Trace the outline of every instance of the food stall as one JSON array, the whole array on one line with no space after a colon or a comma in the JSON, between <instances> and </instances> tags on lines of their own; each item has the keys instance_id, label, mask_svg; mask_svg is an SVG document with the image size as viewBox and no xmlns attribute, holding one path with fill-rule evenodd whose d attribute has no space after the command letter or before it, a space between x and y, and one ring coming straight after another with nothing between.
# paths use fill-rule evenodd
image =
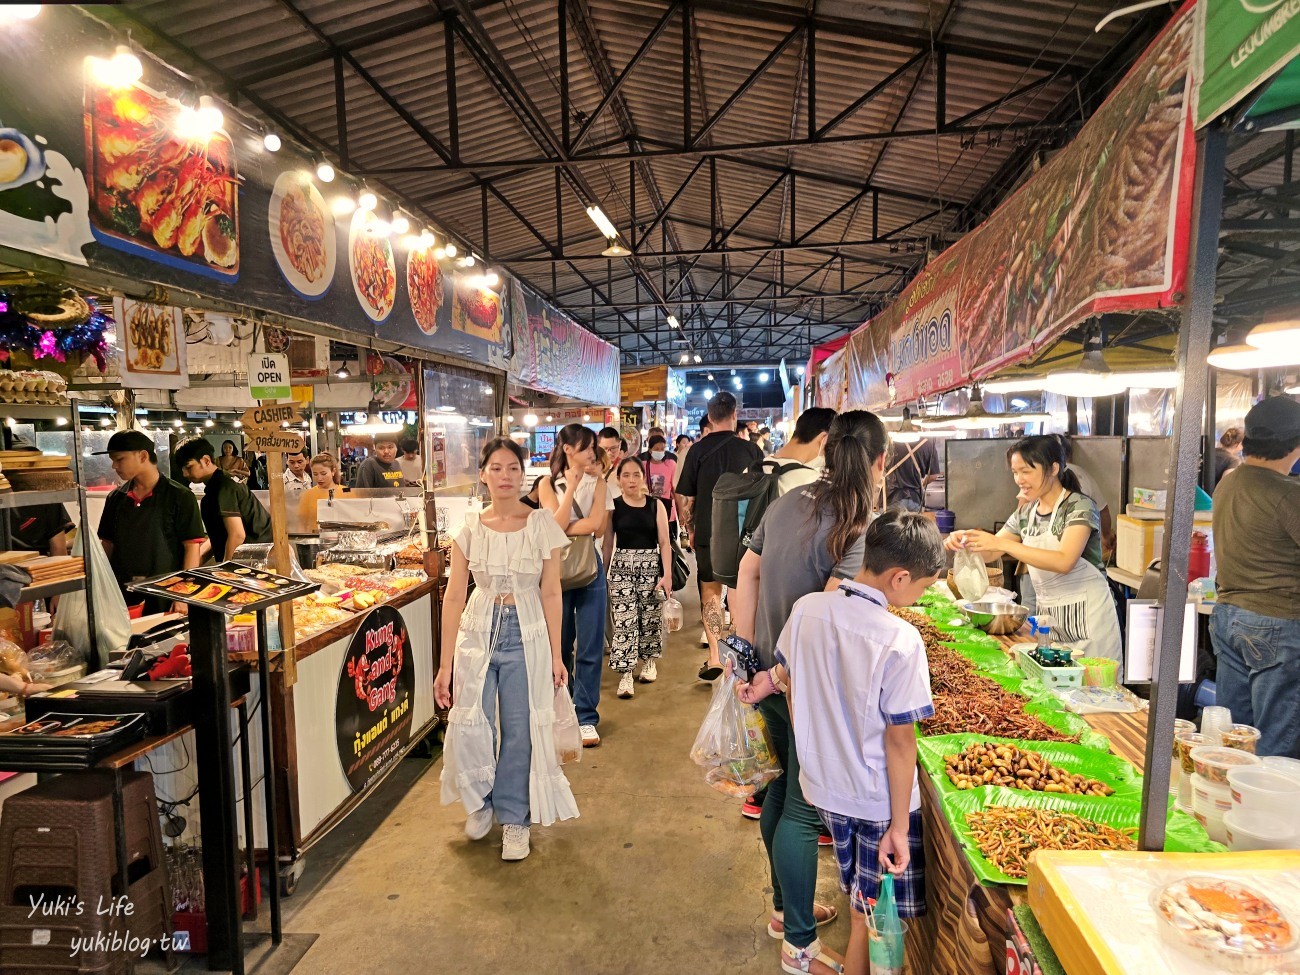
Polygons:
<instances>
[{"instance_id":1,"label":"food stall","mask_svg":"<svg viewBox=\"0 0 1300 975\"><path fill-rule=\"evenodd\" d=\"M0 349L25 358L15 369L50 369L65 378L84 452L99 450L113 430L140 429L153 439L167 474L167 453L181 435L241 440L242 413L257 402L249 388L250 357L283 357L293 387L273 399L298 405L310 447L339 446L360 411L383 423L385 410L402 412L402 428L417 431L425 468L424 487L401 491L402 500L336 493L332 539L319 537L298 568L320 578L323 591L284 610L285 631L270 627L271 671L255 681L248 708L269 707L277 767L252 769L245 791L260 805L262 777L276 787L284 885L295 883L304 849L357 806L435 724L431 691L437 655L440 578L435 494L453 499L475 489L478 449L504 422L506 366L516 382L579 402L613 404L617 397L618 352L507 277L400 194L327 163L318 151L203 89L201 82L131 48L90 9L54 5L28 26L17 54L0 64L0 109L6 140L24 154L19 178L0 182L0 271L15 274L23 288L92 296L104 316L98 324L11 319L22 303L0 302ZM197 786L186 737L154 755L160 797L175 810ZM371 701L364 675L400 666L404 701ZM164 227L157 205L184 173L202 177ZM104 457L85 456L88 483L116 486ZM230 639L240 660L254 651L248 621L235 622ZM41 450L67 455L58 430L35 430ZM147 195L133 173L145 157L155 163ZM288 528L290 509L268 497L277 529ZM80 518L94 528L98 509ZM275 553L288 556L287 537Z\"/></svg>"}]
</instances>

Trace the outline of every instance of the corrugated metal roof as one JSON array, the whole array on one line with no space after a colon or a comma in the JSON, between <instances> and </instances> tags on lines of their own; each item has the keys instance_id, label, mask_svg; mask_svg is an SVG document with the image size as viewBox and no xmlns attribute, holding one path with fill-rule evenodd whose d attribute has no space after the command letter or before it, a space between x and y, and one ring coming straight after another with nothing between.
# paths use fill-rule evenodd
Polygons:
<instances>
[{"instance_id":1,"label":"corrugated metal roof","mask_svg":"<svg viewBox=\"0 0 1300 975\"><path fill-rule=\"evenodd\" d=\"M176 43L160 43L158 54L273 112L313 143L339 156L334 59L343 59L348 167L430 214L603 334L622 337L628 357L653 358L648 340L632 337L632 327L662 328L662 310L605 305L665 302L681 318L708 327L695 341L712 355L761 359L822 339L864 317L923 263L927 243L952 237L974 220L961 209L976 200L1024 149L1049 135L998 131L1003 125L1041 122L1063 105L1099 63L1132 58L1137 45L1121 46L1168 17L1167 9L1093 33L1092 25L1112 7L1111 0L691 0L691 144L683 144L683 6L659 0L567 0L570 133L575 136L658 24L663 28L572 154L598 158L563 165L558 205L555 174L564 120L557 0L277 0L134 0L124 16ZM597 202L644 257L611 263L598 256L605 242L583 212L587 202ZM459 145L450 125L444 29L449 17L462 26L455 38ZM964 132L934 136L940 60L944 69L944 122L960 121ZM815 23L816 125L808 120L810 17ZM718 299L751 300L789 291L780 304L724 305ZM433 145L460 152L461 166L446 165ZM563 225L563 263L533 262L560 248ZM483 184L488 185L488 227L481 225ZM809 132L828 127L822 142L808 145ZM672 200L667 215L657 221L655 208ZM697 253L726 244L733 254ZM1003 105L990 104L1030 86ZM1113 85L1115 71L1096 76Z\"/></svg>"}]
</instances>

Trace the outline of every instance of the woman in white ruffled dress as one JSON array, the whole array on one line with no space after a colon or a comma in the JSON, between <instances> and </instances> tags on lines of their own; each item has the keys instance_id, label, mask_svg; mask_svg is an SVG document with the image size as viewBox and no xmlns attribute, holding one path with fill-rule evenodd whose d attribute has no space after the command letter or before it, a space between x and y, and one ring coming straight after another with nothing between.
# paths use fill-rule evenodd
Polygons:
<instances>
[{"instance_id":1,"label":"woman in white ruffled dress","mask_svg":"<svg viewBox=\"0 0 1300 975\"><path fill-rule=\"evenodd\" d=\"M503 860L521 860L529 855L530 824L546 825L579 815L569 783L557 760L553 729L555 689L568 682L560 651L561 566L569 541L549 511L532 509L520 501L525 455L520 445L507 438L495 438L482 451L479 476L492 501L481 513L470 512L453 539L449 584L443 606L442 654L434 691L439 707L450 707L441 782L443 803L461 802L467 812L466 833L472 841L486 837L495 821L503 825ZM472 571L476 590L466 601L468 577Z\"/></svg>"}]
</instances>

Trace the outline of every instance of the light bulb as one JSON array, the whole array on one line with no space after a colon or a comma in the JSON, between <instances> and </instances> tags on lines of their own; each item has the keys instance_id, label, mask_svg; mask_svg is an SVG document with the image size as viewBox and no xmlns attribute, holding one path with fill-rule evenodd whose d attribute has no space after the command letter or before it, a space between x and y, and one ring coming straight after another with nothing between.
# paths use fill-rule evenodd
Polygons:
<instances>
[{"instance_id":1,"label":"light bulb","mask_svg":"<svg viewBox=\"0 0 1300 975\"><path fill-rule=\"evenodd\" d=\"M235 420L232 425L237 429L241 429L243 425L241 420Z\"/></svg>"},{"instance_id":2,"label":"light bulb","mask_svg":"<svg viewBox=\"0 0 1300 975\"><path fill-rule=\"evenodd\" d=\"M331 420L327 420L325 426L326 424L326 429L335 429L335 423Z\"/></svg>"},{"instance_id":3,"label":"light bulb","mask_svg":"<svg viewBox=\"0 0 1300 975\"><path fill-rule=\"evenodd\" d=\"M335 177L335 171L331 164L325 161L321 161L316 168L316 177L323 182L328 183L333 181Z\"/></svg>"},{"instance_id":4,"label":"light bulb","mask_svg":"<svg viewBox=\"0 0 1300 975\"><path fill-rule=\"evenodd\" d=\"M445 252L447 257L451 258L455 258L458 252L457 248L454 244L449 242L446 246Z\"/></svg>"},{"instance_id":5,"label":"light bulb","mask_svg":"<svg viewBox=\"0 0 1300 975\"><path fill-rule=\"evenodd\" d=\"M358 205L361 210L366 211L371 211L375 210L378 204L378 200L376 194L369 190L363 190L358 197Z\"/></svg>"},{"instance_id":6,"label":"light bulb","mask_svg":"<svg viewBox=\"0 0 1300 975\"><path fill-rule=\"evenodd\" d=\"M143 67L141 61L129 48L119 45L110 59L90 58L90 65L92 74L96 82L102 86L113 89L122 89L129 88L143 76Z\"/></svg>"},{"instance_id":7,"label":"light bulb","mask_svg":"<svg viewBox=\"0 0 1300 975\"><path fill-rule=\"evenodd\" d=\"M409 218L399 212L394 214L391 222L394 232L398 234L406 234L410 228L410 223Z\"/></svg>"},{"instance_id":8,"label":"light bulb","mask_svg":"<svg viewBox=\"0 0 1300 975\"><path fill-rule=\"evenodd\" d=\"M694 354L693 359L694 363L698 364L702 362L702 357L698 354Z\"/></svg>"},{"instance_id":9,"label":"light bulb","mask_svg":"<svg viewBox=\"0 0 1300 975\"><path fill-rule=\"evenodd\" d=\"M357 208L357 202L350 197L345 195L341 195L334 198L331 205L334 214L341 216L346 216L354 212Z\"/></svg>"},{"instance_id":10,"label":"light bulb","mask_svg":"<svg viewBox=\"0 0 1300 975\"><path fill-rule=\"evenodd\" d=\"M760 383L767 383L770 377L769 373L765 372L760 373L758 378Z\"/></svg>"},{"instance_id":11,"label":"light bulb","mask_svg":"<svg viewBox=\"0 0 1300 975\"><path fill-rule=\"evenodd\" d=\"M210 418L204 420L204 427L210 428L214 427L214 421Z\"/></svg>"},{"instance_id":12,"label":"light bulb","mask_svg":"<svg viewBox=\"0 0 1300 975\"><path fill-rule=\"evenodd\" d=\"M173 421L173 426L178 429L182 428L184 424L182 420L178 419Z\"/></svg>"},{"instance_id":13,"label":"light bulb","mask_svg":"<svg viewBox=\"0 0 1300 975\"><path fill-rule=\"evenodd\" d=\"M530 412L524 416L523 421L525 426L532 427L536 426L538 422L538 419L536 415Z\"/></svg>"},{"instance_id":14,"label":"light bulb","mask_svg":"<svg viewBox=\"0 0 1300 975\"><path fill-rule=\"evenodd\" d=\"M66 426L68 423L68 418L66 417L60 416L56 418L56 426Z\"/></svg>"},{"instance_id":15,"label":"light bulb","mask_svg":"<svg viewBox=\"0 0 1300 975\"><path fill-rule=\"evenodd\" d=\"M488 271L484 276L484 283L489 288L494 288L499 284L500 280L499 275L494 271Z\"/></svg>"},{"instance_id":16,"label":"light bulb","mask_svg":"<svg viewBox=\"0 0 1300 975\"><path fill-rule=\"evenodd\" d=\"M17 4L9 6L0 6L0 24L6 24L24 20L31 20L41 13L42 6L38 4Z\"/></svg>"},{"instance_id":17,"label":"light bulb","mask_svg":"<svg viewBox=\"0 0 1300 975\"><path fill-rule=\"evenodd\" d=\"M590 422L591 419L590 414L584 414L583 417L583 422Z\"/></svg>"},{"instance_id":18,"label":"light bulb","mask_svg":"<svg viewBox=\"0 0 1300 975\"><path fill-rule=\"evenodd\" d=\"M435 248L434 253L435 260L440 261L446 258L447 255L445 247L438 246L440 247Z\"/></svg>"},{"instance_id":19,"label":"light bulb","mask_svg":"<svg viewBox=\"0 0 1300 975\"><path fill-rule=\"evenodd\" d=\"M685 392L689 397L693 392L693 387L689 385L685 387Z\"/></svg>"},{"instance_id":20,"label":"light bulb","mask_svg":"<svg viewBox=\"0 0 1300 975\"><path fill-rule=\"evenodd\" d=\"M222 111L208 95L200 96L198 108L182 107L176 118L175 127L177 135L190 141L205 141L223 127L224 119Z\"/></svg>"},{"instance_id":21,"label":"light bulb","mask_svg":"<svg viewBox=\"0 0 1300 975\"><path fill-rule=\"evenodd\" d=\"M266 151L273 153L279 151L282 146L282 140L276 133L268 132L263 139L263 145Z\"/></svg>"},{"instance_id":22,"label":"light bulb","mask_svg":"<svg viewBox=\"0 0 1300 975\"><path fill-rule=\"evenodd\" d=\"M370 233L376 236L387 237L393 233L393 226L390 222L380 219L375 219L367 228Z\"/></svg>"},{"instance_id":23,"label":"light bulb","mask_svg":"<svg viewBox=\"0 0 1300 975\"><path fill-rule=\"evenodd\" d=\"M426 250L433 247L436 239L432 232L425 230L419 236L419 246Z\"/></svg>"}]
</instances>

